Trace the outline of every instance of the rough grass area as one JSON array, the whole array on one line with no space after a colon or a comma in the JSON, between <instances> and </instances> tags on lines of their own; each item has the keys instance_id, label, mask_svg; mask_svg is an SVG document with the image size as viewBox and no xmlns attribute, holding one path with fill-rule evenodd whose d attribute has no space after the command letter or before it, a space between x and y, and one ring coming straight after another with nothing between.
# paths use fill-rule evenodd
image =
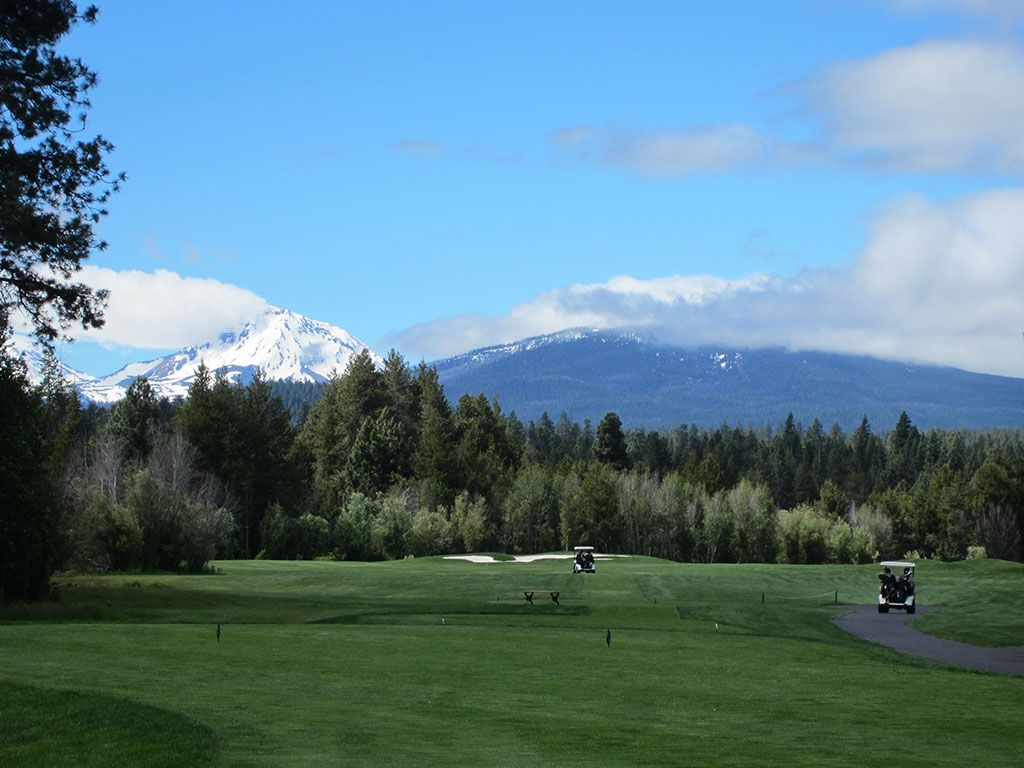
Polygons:
<instances>
[{"instance_id":1,"label":"rough grass area","mask_svg":"<svg viewBox=\"0 0 1024 768\"><path fill-rule=\"evenodd\" d=\"M505 765L566 766L589 754L600 765L862 765L874 762L959 766L967 761L988 766L1018 765L1024 738L1018 722L1024 703L1024 678L971 673L905 657L846 636L829 621L842 604L871 603L876 589L875 567L681 565L641 557L599 563L597 575L571 575L568 561L484 564L428 559L376 564L221 562L221 575L67 577L58 604L8 610L0 630L0 681L100 695L113 702L141 702L172 723L201 723L220 746L195 758L216 766L418 765ZM986 625L983 595L1005 607L993 625L1000 640L1019 645L1024 607L1024 569L1013 564L980 561L954 564L923 563L919 570L920 600L949 606L943 614ZM39 712L22 697L8 706L23 723L48 715L50 732L77 717L56 705ZM48 739L31 741L17 764L0 751L0 765L51 765ZM124 752L103 765L148 765ZM135 738L157 743L156 729L147 725ZM102 725L83 720L83 733L102 733ZM535 606L526 605L522 591L534 591ZM558 590L561 605L552 604L547 593Z\"/></svg>"}]
</instances>

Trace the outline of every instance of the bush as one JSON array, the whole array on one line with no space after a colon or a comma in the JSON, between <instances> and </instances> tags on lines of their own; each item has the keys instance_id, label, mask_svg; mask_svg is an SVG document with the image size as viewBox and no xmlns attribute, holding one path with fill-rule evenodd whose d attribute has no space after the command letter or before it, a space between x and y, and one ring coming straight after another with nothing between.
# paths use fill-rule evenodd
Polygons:
<instances>
[{"instance_id":1,"label":"bush","mask_svg":"<svg viewBox=\"0 0 1024 768\"><path fill-rule=\"evenodd\" d=\"M143 570L158 570L169 571L180 570L187 554L185 520L188 513L187 502L182 496L154 478L147 468L136 472L128 481L123 508L137 521L142 537L141 564Z\"/></svg>"},{"instance_id":2,"label":"bush","mask_svg":"<svg viewBox=\"0 0 1024 768\"><path fill-rule=\"evenodd\" d=\"M873 535L869 529L858 527L853 529L853 562L860 564L865 564L873 562L878 559L879 555L878 547Z\"/></svg>"},{"instance_id":3,"label":"bush","mask_svg":"<svg viewBox=\"0 0 1024 768\"><path fill-rule=\"evenodd\" d=\"M104 497L99 497L93 511L94 539L99 545L112 570L125 571L139 567L142 557L143 537L138 522L132 513L123 507L112 505Z\"/></svg>"},{"instance_id":4,"label":"bush","mask_svg":"<svg viewBox=\"0 0 1024 768\"><path fill-rule=\"evenodd\" d=\"M468 552L478 551L487 536L487 531L485 511L485 503L481 498L471 502L469 494L464 492L456 498L453 514L453 521L456 528L458 543L461 543L463 551Z\"/></svg>"},{"instance_id":5,"label":"bush","mask_svg":"<svg viewBox=\"0 0 1024 768\"><path fill-rule=\"evenodd\" d=\"M884 556L891 554L891 549L893 542L893 523L885 513L869 505L863 505L855 508L851 511L851 521L855 530L855 555L858 562L864 563L871 562L875 559L876 552Z\"/></svg>"},{"instance_id":6,"label":"bush","mask_svg":"<svg viewBox=\"0 0 1024 768\"><path fill-rule=\"evenodd\" d=\"M698 535L698 555L701 561L710 563L719 562L729 562L733 560L732 549L734 526L734 520L724 492L719 491L710 497L704 509L704 524Z\"/></svg>"},{"instance_id":7,"label":"bush","mask_svg":"<svg viewBox=\"0 0 1024 768\"><path fill-rule=\"evenodd\" d=\"M552 480L548 471L536 465L527 465L518 472L504 501L504 536L512 552L532 552L543 551L555 546L558 509L552 489Z\"/></svg>"},{"instance_id":8,"label":"bush","mask_svg":"<svg viewBox=\"0 0 1024 768\"><path fill-rule=\"evenodd\" d=\"M299 530L296 521L285 513L280 504L275 502L268 509L264 517L261 531L262 557L266 559L295 559L299 546Z\"/></svg>"},{"instance_id":9,"label":"bush","mask_svg":"<svg viewBox=\"0 0 1024 768\"><path fill-rule=\"evenodd\" d=\"M738 562L770 562L775 559L777 545L775 508L770 491L766 486L753 484L745 479L727 494L728 505L733 519L733 554Z\"/></svg>"},{"instance_id":10,"label":"bush","mask_svg":"<svg viewBox=\"0 0 1024 768\"><path fill-rule=\"evenodd\" d=\"M985 547L986 553L989 557L1008 560L1018 560L1021 552L1020 545L1021 529L1018 525L1018 513L1009 505L989 505L980 512L977 523L977 543Z\"/></svg>"},{"instance_id":11,"label":"bush","mask_svg":"<svg viewBox=\"0 0 1024 768\"><path fill-rule=\"evenodd\" d=\"M123 505L99 516L97 535L105 545L113 567L129 567L134 562L135 526L141 537L138 560L143 570L181 570L196 572L203 570L210 559L220 554L229 554L232 550L235 532L234 521L225 509L207 509L190 503L184 494L155 478L147 468L138 471L129 479Z\"/></svg>"},{"instance_id":12,"label":"bush","mask_svg":"<svg viewBox=\"0 0 1024 768\"><path fill-rule=\"evenodd\" d=\"M234 553L236 544L236 530L234 521L230 513L224 508L206 509L189 504L186 508L182 528L184 569L190 572L201 572L212 558L229 556Z\"/></svg>"},{"instance_id":13,"label":"bush","mask_svg":"<svg viewBox=\"0 0 1024 768\"><path fill-rule=\"evenodd\" d=\"M966 560L982 560L987 558L986 548L983 546L968 546Z\"/></svg>"},{"instance_id":14,"label":"bush","mask_svg":"<svg viewBox=\"0 0 1024 768\"><path fill-rule=\"evenodd\" d=\"M332 532L332 542L335 558L341 560L368 560L372 558L372 529L373 507L369 499L361 493L353 492L348 498L342 510L334 522Z\"/></svg>"},{"instance_id":15,"label":"bush","mask_svg":"<svg viewBox=\"0 0 1024 768\"><path fill-rule=\"evenodd\" d=\"M433 510L422 508L414 515L408 537L408 547L410 552L418 557L442 554L450 551L452 541L452 526L442 509Z\"/></svg>"},{"instance_id":16,"label":"bush","mask_svg":"<svg viewBox=\"0 0 1024 768\"><path fill-rule=\"evenodd\" d=\"M373 520L371 529L373 556L384 559L403 559L408 553L408 536L412 523L411 516L405 502L404 493L390 494L382 499L379 515Z\"/></svg>"},{"instance_id":17,"label":"bush","mask_svg":"<svg viewBox=\"0 0 1024 768\"><path fill-rule=\"evenodd\" d=\"M833 524L827 533L827 549L829 562L839 564L845 564L854 562L854 529L845 521L840 521Z\"/></svg>"},{"instance_id":18,"label":"bush","mask_svg":"<svg viewBox=\"0 0 1024 768\"><path fill-rule=\"evenodd\" d=\"M830 527L828 520L813 507L804 505L792 510L781 510L777 516L777 527L781 561L792 563L820 564L826 561L828 554L827 539Z\"/></svg>"},{"instance_id":19,"label":"bush","mask_svg":"<svg viewBox=\"0 0 1024 768\"><path fill-rule=\"evenodd\" d=\"M321 517L306 513L295 521L296 558L310 560L328 552L331 547L330 527L328 521Z\"/></svg>"},{"instance_id":20,"label":"bush","mask_svg":"<svg viewBox=\"0 0 1024 768\"><path fill-rule=\"evenodd\" d=\"M668 547L665 556L682 561L692 561L696 544L696 531L703 525L704 509L706 505L706 496L703 489L686 483L680 475L672 474L665 478L659 489L657 503L659 509L666 518Z\"/></svg>"}]
</instances>

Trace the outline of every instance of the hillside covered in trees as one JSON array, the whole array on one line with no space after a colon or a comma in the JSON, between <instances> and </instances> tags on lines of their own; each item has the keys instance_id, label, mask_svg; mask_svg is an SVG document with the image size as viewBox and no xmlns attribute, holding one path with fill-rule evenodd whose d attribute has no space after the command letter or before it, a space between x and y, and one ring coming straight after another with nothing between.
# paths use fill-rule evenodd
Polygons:
<instances>
[{"instance_id":1,"label":"hillside covered in trees","mask_svg":"<svg viewBox=\"0 0 1024 768\"><path fill-rule=\"evenodd\" d=\"M5 406L0 438L10 482L4 482L0 595L9 601L39 597L56 568L201 571L215 557L379 559L469 551L535 552L591 544L604 551L711 562L865 562L877 557L915 552L922 557L964 558L969 547L984 547L990 557L1020 559L1024 516L1024 435L1018 431L919 431L906 414L882 433L865 420L854 430L788 419L775 430L721 426L712 430L682 425L668 431L624 430L616 413L608 413L597 425L547 415L526 423L485 397L465 395L452 408L432 367L413 368L393 351L379 370L366 352L353 358L346 371L329 382L316 404L294 415L262 375L239 387L203 368L183 401L160 400L142 378L112 410L83 406L73 388L61 380L52 355L42 385L30 387L19 362L3 355L0 370Z\"/></svg>"}]
</instances>

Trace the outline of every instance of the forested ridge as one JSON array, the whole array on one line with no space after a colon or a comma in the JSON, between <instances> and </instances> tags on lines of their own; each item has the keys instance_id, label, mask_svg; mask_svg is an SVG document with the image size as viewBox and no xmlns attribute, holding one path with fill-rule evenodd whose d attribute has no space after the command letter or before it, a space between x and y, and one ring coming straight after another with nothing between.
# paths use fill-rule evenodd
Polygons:
<instances>
[{"instance_id":1,"label":"forested ridge","mask_svg":"<svg viewBox=\"0 0 1024 768\"><path fill-rule=\"evenodd\" d=\"M470 551L534 552L590 544L602 550L705 562L866 562L886 554L959 559L969 553L1020 560L1024 505L1024 435L1019 431L919 431L906 413L884 433L865 420L847 435L838 425L799 424L791 417L774 429L680 426L668 431L624 430L615 412L594 425L563 415L525 423L482 395L461 397L452 408L431 366L412 368L394 351L379 370L365 351L325 386L317 404L294 415L262 375L240 387L202 367L184 401L159 400L145 379L136 379L124 399L109 410L83 405L50 354L42 385L30 387L21 362L3 355L0 372L5 404L0 439L4 452L2 598L27 599L44 595L48 576L59 568L201 571L211 559L228 557L380 559Z\"/></svg>"}]
</instances>

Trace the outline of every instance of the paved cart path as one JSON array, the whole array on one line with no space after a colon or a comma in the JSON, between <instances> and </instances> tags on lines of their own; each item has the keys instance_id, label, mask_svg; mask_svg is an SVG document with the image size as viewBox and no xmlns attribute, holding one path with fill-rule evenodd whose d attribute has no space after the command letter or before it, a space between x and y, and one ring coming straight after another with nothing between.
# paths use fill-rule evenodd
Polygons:
<instances>
[{"instance_id":1,"label":"paved cart path","mask_svg":"<svg viewBox=\"0 0 1024 768\"><path fill-rule=\"evenodd\" d=\"M1024 675L1024 646L993 648L978 646L932 636L914 629L909 625L914 617L901 612L878 613L876 605L870 605L836 618L833 622L842 629L863 639L889 647L902 652L973 669L1018 675ZM931 606L917 609L922 613L937 610Z\"/></svg>"}]
</instances>

